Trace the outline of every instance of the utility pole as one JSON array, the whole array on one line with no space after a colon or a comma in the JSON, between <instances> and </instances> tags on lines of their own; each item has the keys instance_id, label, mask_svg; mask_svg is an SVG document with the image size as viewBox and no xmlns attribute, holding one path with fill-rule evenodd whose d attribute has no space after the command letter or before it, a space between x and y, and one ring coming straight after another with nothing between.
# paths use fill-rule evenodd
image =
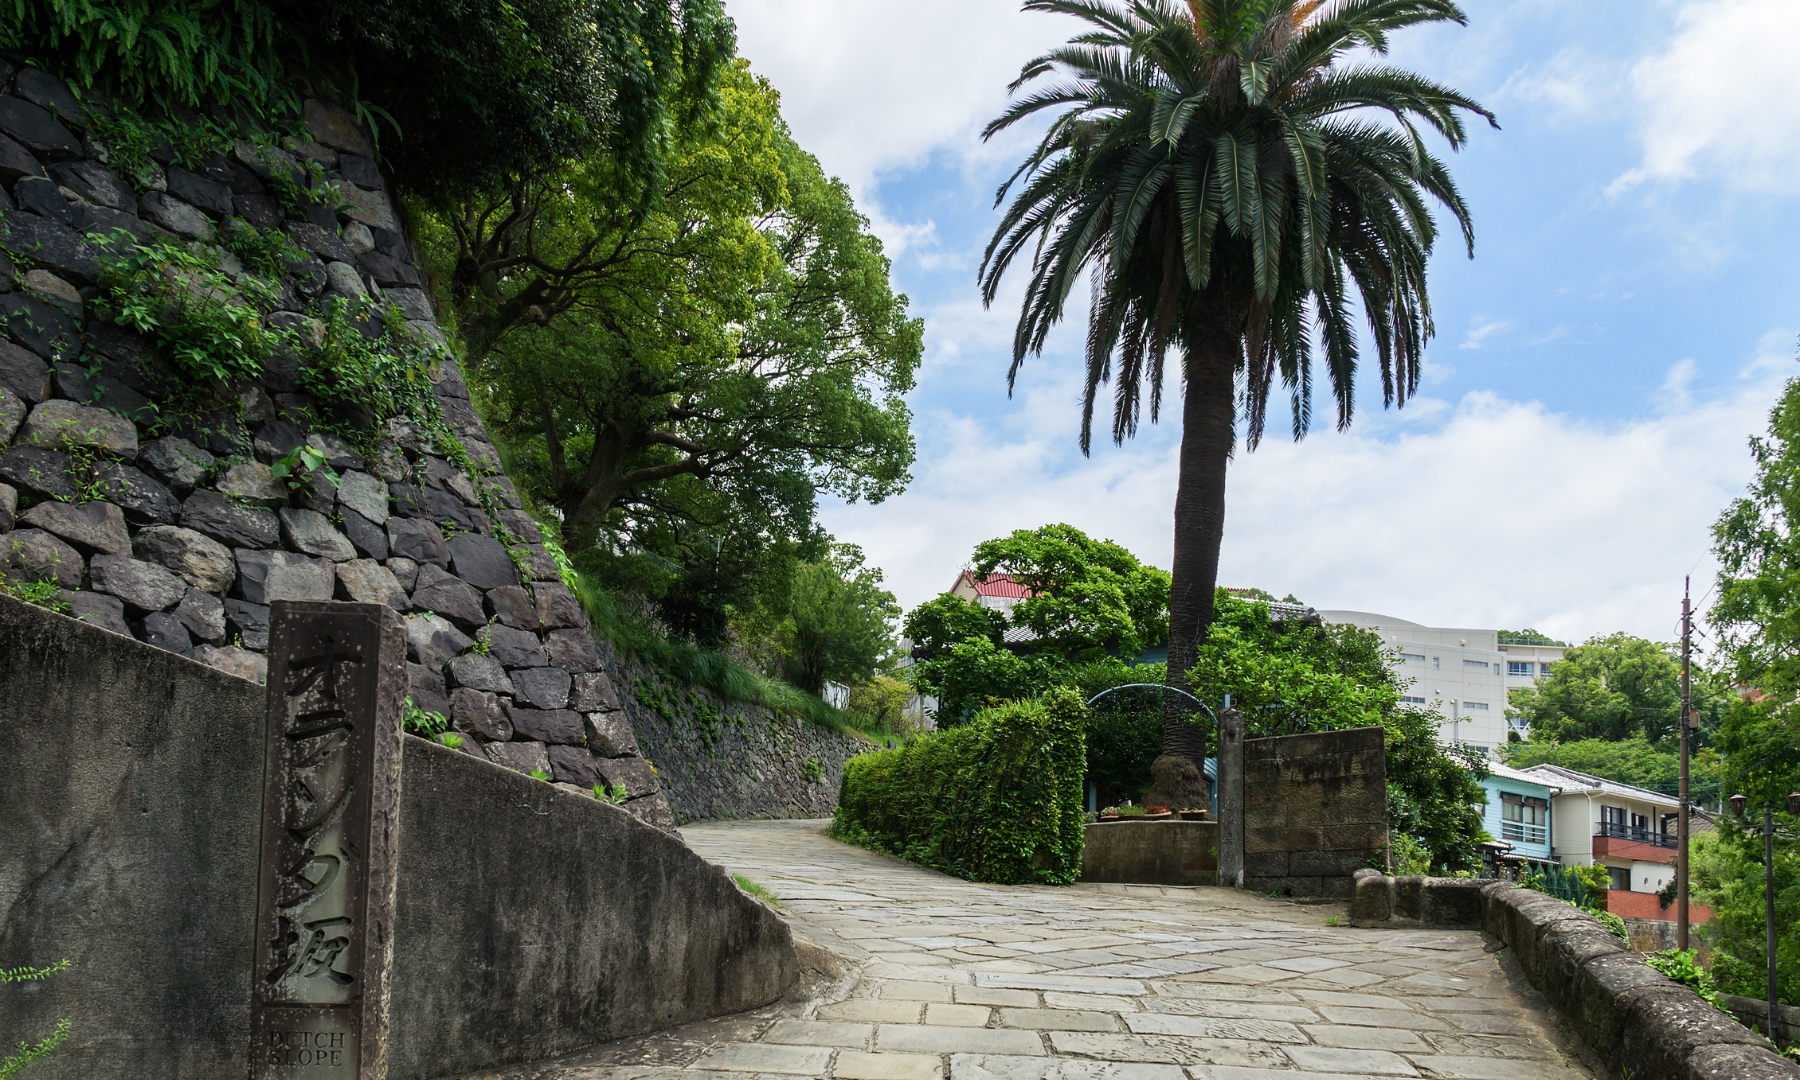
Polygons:
<instances>
[{"instance_id":1,"label":"utility pole","mask_svg":"<svg viewBox=\"0 0 1800 1080\"><path fill-rule=\"evenodd\" d=\"M1692 623L1690 577L1684 577L1684 596L1682 604L1682 650L1679 767L1677 882L1677 949L1689 949L1689 849L1690 777L1689 766L1691 710L1691 635Z\"/></svg>"}]
</instances>

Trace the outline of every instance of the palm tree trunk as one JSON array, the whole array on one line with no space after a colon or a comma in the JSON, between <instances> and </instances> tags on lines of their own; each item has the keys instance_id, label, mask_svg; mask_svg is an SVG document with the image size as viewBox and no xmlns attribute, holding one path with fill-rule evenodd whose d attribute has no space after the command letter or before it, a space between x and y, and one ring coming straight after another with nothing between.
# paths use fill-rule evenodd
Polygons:
<instances>
[{"instance_id":1,"label":"palm tree trunk","mask_svg":"<svg viewBox=\"0 0 1800 1080\"><path fill-rule=\"evenodd\" d=\"M1240 347L1237 320L1209 311L1191 320L1185 343L1183 428L1174 516L1174 543L1167 685L1204 696L1200 687L1189 687L1187 676L1212 619L1220 548L1223 534L1227 466L1235 443L1235 373ZM1194 713L1190 702L1176 694L1165 694L1163 753L1184 756L1203 768L1207 743L1207 728L1188 719Z\"/></svg>"}]
</instances>

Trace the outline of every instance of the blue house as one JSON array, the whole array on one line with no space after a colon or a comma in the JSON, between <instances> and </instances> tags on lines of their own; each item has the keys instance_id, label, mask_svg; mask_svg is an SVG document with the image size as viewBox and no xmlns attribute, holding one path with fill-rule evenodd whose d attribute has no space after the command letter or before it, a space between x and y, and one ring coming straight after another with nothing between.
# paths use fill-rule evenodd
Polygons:
<instances>
[{"instance_id":1,"label":"blue house","mask_svg":"<svg viewBox=\"0 0 1800 1080\"><path fill-rule=\"evenodd\" d=\"M1551 835L1552 796L1560 789L1549 786L1539 778L1493 762L1488 777L1480 782L1488 795L1482 811L1484 827L1492 837L1512 844L1512 854L1536 862L1552 862Z\"/></svg>"}]
</instances>

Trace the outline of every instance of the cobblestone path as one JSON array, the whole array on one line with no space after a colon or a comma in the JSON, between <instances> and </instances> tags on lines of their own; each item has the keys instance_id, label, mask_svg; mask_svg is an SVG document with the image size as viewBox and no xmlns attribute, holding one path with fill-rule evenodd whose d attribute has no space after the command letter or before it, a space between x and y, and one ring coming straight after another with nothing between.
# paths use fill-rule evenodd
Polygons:
<instances>
[{"instance_id":1,"label":"cobblestone path","mask_svg":"<svg viewBox=\"0 0 1800 1080\"><path fill-rule=\"evenodd\" d=\"M679 1072L706 1080L834 1078L865 1080L1344 1080L1354 1077L1438 1077L1462 1080L1573 1080L1590 1077L1551 1022L1544 1001L1504 967L1477 932L1365 930L1327 925L1346 914L1343 904L1303 905L1227 890L1108 885L1002 887L965 882L831 841L818 821L703 823L682 830L696 852L770 889L794 927L842 958L853 974L836 988L838 1000L793 1003L608 1045L563 1062L495 1074L495 1080L664 1080Z\"/></svg>"}]
</instances>

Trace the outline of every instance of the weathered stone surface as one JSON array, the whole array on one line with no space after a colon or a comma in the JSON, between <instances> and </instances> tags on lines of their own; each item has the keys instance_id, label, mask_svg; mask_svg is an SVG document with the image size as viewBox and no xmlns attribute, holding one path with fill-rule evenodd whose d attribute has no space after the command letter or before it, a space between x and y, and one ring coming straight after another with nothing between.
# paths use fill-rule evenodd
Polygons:
<instances>
[{"instance_id":1,"label":"weathered stone surface","mask_svg":"<svg viewBox=\"0 0 1800 1080\"><path fill-rule=\"evenodd\" d=\"M165 193L151 191L139 199L139 213L144 219L185 239L211 242L215 236L214 224L198 209Z\"/></svg>"},{"instance_id":2,"label":"weathered stone surface","mask_svg":"<svg viewBox=\"0 0 1800 1080\"><path fill-rule=\"evenodd\" d=\"M174 526L156 526L140 530L133 540L133 552L138 558L161 565L198 589L222 596L236 580L237 566L230 549L195 530Z\"/></svg>"},{"instance_id":3,"label":"weathered stone surface","mask_svg":"<svg viewBox=\"0 0 1800 1080\"><path fill-rule=\"evenodd\" d=\"M484 625L486 621L481 594L473 587L434 565L421 566L412 596L412 605L416 610L431 611L440 614L468 630Z\"/></svg>"},{"instance_id":4,"label":"weathered stone surface","mask_svg":"<svg viewBox=\"0 0 1800 1080\"><path fill-rule=\"evenodd\" d=\"M513 728L495 693L460 686L450 694L450 719L455 730L477 734L488 740L505 742L513 737Z\"/></svg>"},{"instance_id":5,"label":"weathered stone surface","mask_svg":"<svg viewBox=\"0 0 1800 1080\"><path fill-rule=\"evenodd\" d=\"M280 535L279 521L274 514L266 510L237 503L210 489L196 489L183 503L181 524L232 546L259 548L272 546L278 542Z\"/></svg>"},{"instance_id":6,"label":"weathered stone surface","mask_svg":"<svg viewBox=\"0 0 1800 1080\"><path fill-rule=\"evenodd\" d=\"M138 449L137 430L131 422L106 410L61 399L45 401L33 408L19 433L20 443L48 449L66 450L72 447L80 447L116 456L128 461L135 459Z\"/></svg>"},{"instance_id":7,"label":"weathered stone surface","mask_svg":"<svg viewBox=\"0 0 1800 1080\"><path fill-rule=\"evenodd\" d=\"M52 384L52 369L43 358L9 341L0 338L0 391L10 391L28 404L38 404L50 396Z\"/></svg>"},{"instance_id":8,"label":"weathered stone surface","mask_svg":"<svg viewBox=\"0 0 1800 1080\"><path fill-rule=\"evenodd\" d=\"M200 645L194 649L192 659L236 677L258 684L265 684L267 676L267 658L263 654L236 647L219 648L209 645Z\"/></svg>"},{"instance_id":9,"label":"weathered stone surface","mask_svg":"<svg viewBox=\"0 0 1800 1080\"><path fill-rule=\"evenodd\" d=\"M505 547L491 537L470 533L451 538L447 544L453 570L459 577L480 589L494 589L519 585L518 573Z\"/></svg>"},{"instance_id":10,"label":"weathered stone surface","mask_svg":"<svg viewBox=\"0 0 1800 1080\"><path fill-rule=\"evenodd\" d=\"M55 271L67 274L84 283L97 281L100 266L93 248L80 234L66 225L34 213L16 212L6 215L3 226L7 246L10 251Z\"/></svg>"},{"instance_id":11,"label":"weathered stone surface","mask_svg":"<svg viewBox=\"0 0 1800 1080\"><path fill-rule=\"evenodd\" d=\"M267 605L276 600L325 601L332 599L335 588L335 574L330 561L282 550L239 548L234 551L238 572L237 591L242 598L254 604Z\"/></svg>"},{"instance_id":12,"label":"weathered stone surface","mask_svg":"<svg viewBox=\"0 0 1800 1080\"><path fill-rule=\"evenodd\" d=\"M268 649L270 608L266 606L228 597L224 602L229 632L237 636L245 647L260 651Z\"/></svg>"},{"instance_id":13,"label":"weathered stone surface","mask_svg":"<svg viewBox=\"0 0 1800 1080\"><path fill-rule=\"evenodd\" d=\"M415 518L393 517L386 524L390 552L422 564L433 564L442 568L449 564L449 553L440 529L432 522Z\"/></svg>"},{"instance_id":14,"label":"weathered stone surface","mask_svg":"<svg viewBox=\"0 0 1800 1080\"><path fill-rule=\"evenodd\" d=\"M215 486L220 493L228 497L271 508L285 506L288 501L288 491L274 479L269 466L258 462L247 462L231 466L218 479Z\"/></svg>"},{"instance_id":15,"label":"weathered stone surface","mask_svg":"<svg viewBox=\"0 0 1800 1080\"><path fill-rule=\"evenodd\" d=\"M283 538L288 547L309 554L329 559L334 562L348 562L357 558L357 554L351 542L331 524L324 515L314 510L283 508L278 511Z\"/></svg>"},{"instance_id":16,"label":"weathered stone surface","mask_svg":"<svg viewBox=\"0 0 1800 1080\"><path fill-rule=\"evenodd\" d=\"M587 623L580 603L566 587L558 584L542 584L535 587L540 626L547 630L584 627Z\"/></svg>"},{"instance_id":17,"label":"weathered stone surface","mask_svg":"<svg viewBox=\"0 0 1800 1080\"><path fill-rule=\"evenodd\" d=\"M548 662L546 652L535 634L498 624L489 624L478 633L477 637L488 641L489 653L509 669L545 666Z\"/></svg>"},{"instance_id":18,"label":"weathered stone surface","mask_svg":"<svg viewBox=\"0 0 1800 1080\"><path fill-rule=\"evenodd\" d=\"M155 647L184 656L191 656L193 644L191 637L180 619L173 614L162 612L153 612L145 616L143 623L142 640Z\"/></svg>"},{"instance_id":19,"label":"weathered stone surface","mask_svg":"<svg viewBox=\"0 0 1800 1080\"><path fill-rule=\"evenodd\" d=\"M551 632L546 641L550 663L573 674L597 672L601 670L601 659L590 634L586 629L568 629Z\"/></svg>"},{"instance_id":20,"label":"weathered stone surface","mask_svg":"<svg viewBox=\"0 0 1800 1080\"><path fill-rule=\"evenodd\" d=\"M44 502L32 507L21 516L22 522L51 532L79 548L113 555L130 554L131 541L123 514L118 507L106 502L93 502L77 505L58 502Z\"/></svg>"},{"instance_id":21,"label":"weathered stone surface","mask_svg":"<svg viewBox=\"0 0 1800 1080\"><path fill-rule=\"evenodd\" d=\"M639 754L638 744L629 723L621 712L591 712L585 718L588 746L596 752L608 757L616 757Z\"/></svg>"},{"instance_id":22,"label":"weathered stone surface","mask_svg":"<svg viewBox=\"0 0 1800 1080\"><path fill-rule=\"evenodd\" d=\"M356 602L383 603L403 612L409 607L406 592L386 567L371 559L356 559L339 564L336 568L337 586L339 598Z\"/></svg>"},{"instance_id":23,"label":"weathered stone surface","mask_svg":"<svg viewBox=\"0 0 1800 1080\"><path fill-rule=\"evenodd\" d=\"M181 438L170 436L146 442L140 449L138 464L165 483L176 496L184 498L206 477L216 461L214 455Z\"/></svg>"},{"instance_id":24,"label":"weathered stone surface","mask_svg":"<svg viewBox=\"0 0 1800 1080\"><path fill-rule=\"evenodd\" d=\"M180 503L165 486L131 466L113 465L102 469L96 478L97 486L109 501L119 506L128 520L138 525L171 524L179 517Z\"/></svg>"},{"instance_id":25,"label":"weathered stone surface","mask_svg":"<svg viewBox=\"0 0 1800 1080\"><path fill-rule=\"evenodd\" d=\"M447 663L472 645L474 641L447 620L434 614L410 614L407 619L408 627L409 654L414 660L432 671L441 673Z\"/></svg>"},{"instance_id":26,"label":"weathered stone surface","mask_svg":"<svg viewBox=\"0 0 1800 1080\"><path fill-rule=\"evenodd\" d=\"M52 114L42 107L17 97L0 96L0 131L31 151L42 160L55 162L74 159L82 155L81 141Z\"/></svg>"},{"instance_id":27,"label":"weathered stone surface","mask_svg":"<svg viewBox=\"0 0 1800 1080\"><path fill-rule=\"evenodd\" d=\"M456 656L449 662L448 671L451 682L454 686L511 695L514 691L513 683L502 665L491 657L472 653Z\"/></svg>"},{"instance_id":28,"label":"weathered stone surface","mask_svg":"<svg viewBox=\"0 0 1800 1080\"><path fill-rule=\"evenodd\" d=\"M407 589L409 593L416 584L419 567L413 560L397 556L390 556L384 563L395 576L403 588Z\"/></svg>"},{"instance_id":29,"label":"weathered stone surface","mask_svg":"<svg viewBox=\"0 0 1800 1080\"><path fill-rule=\"evenodd\" d=\"M81 587L84 568L82 557L76 550L53 535L42 530L26 528L9 532L0 546L0 565L6 568L9 575L20 575L30 580L53 582L64 589L74 590Z\"/></svg>"},{"instance_id":30,"label":"weathered stone surface","mask_svg":"<svg viewBox=\"0 0 1800 1080\"><path fill-rule=\"evenodd\" d=\"M78 620L125 637L133 636L126 621L123 601L114 596L89 590L64 592L64 599L70 606L69 616Z\"/></svg>"},{"instance_id":31,"label":"weathered stone surface","mask_svg":"<svg viewBox=\"0 0 1800 1080\"><path fill-rule=\"evenodd\" d=\"M141 612L156 612L172 607L183 599L189 587L184 581L159 565L134 559L123 555L98 555L90 563L89 574L94 590L117 596L131 609Z\"/></svg>"},{"instance_id":32,"label":"weathered stone surface","mask_svg":"<svg viewBox=\"0 0 1800 1080\"><path fill-rule=\"evenodd\" d=\"M567 672L555 667L521 668L511 673L517 700L522 704L541 709L558 710L566 708L570 697L571 677Z\"/></svg>"},{"instance_id":33,"label":"weathered stone surface","mask_svg":"<svg viewBox=\"0 0 1800 1080\"><path fill-rule=\"evenodd\" d=\"M35 497L72 500L78 496L69 474L70 458L61 452L20 445L0 453L0 479Z\"/></svg>"},{"instance_id":34,"label":"weathered stone surface","mask_svg":"<svg viewBox=\"0 0 1800 1080\"><path fill-rule=\"evenodd\" d=\"M200 641L216 645L223 641L226 633L226 622L223 602L217 597L206 591L190 586L174 613L194 638Z\"/></svg>"},{"instance_id":35,"label":"weathered stone surface","mask_svg":"<svg viewBox=\"0 0 1800 1080\"><path fill-rule=\"evenodd\" d=\"M586 734L582 717L577 713L566 709L544 710L514 705L506 710L516 737L545 743L576 746L582 744ZM515 673L515 687L519 684Z\"/></svg>"},{"instance_id":36,"label":"weathered stone surface","mask_svg":"<svg viewBox=\"0 0 1800 1080\"><path fill-rule=\"evenodd\" d=\"M386 532L352 509L345 508L340 510L344 534L360 557L386 561L391 555Z\"/></svg>"},{"instance_id":37,"label":"weathered stone surface","mask_svg":"<svg viewBox=\"0 0 1800 1080\"><path fill-rule=\"evenodd\" d=\"M622 707L609 678L604 672L573 674L570 707L583 712L593 712L597 711L618 712Z\"/></svg>"},{"instance_id":38,"label":"weathered stone surface","mask_svg":"<svg viewBox=\"0 0 1800 1080\"><path fill-rule=\"evenodd\" d=\"M519 773L530 775L541 775L547 779L550 774L550 764L542 743L521 742L491 742L482 746L490 761Z\"/></svg>"},{"instance_id":39,"label":"weathered stone surface","mask_svg":"<svg viewBox=\"0 0 1800 1080\"><path fill-rule=\"evenodd\" d=\"M487 609L502 625L527 630L536 630L539 624L535 602L524 588L517 586L487 590L485 599Z\"/></svg>"},{"instance_id":40,"label":"weathered stone surface","mask_svg":"<svg viewBox=\"0 0 1800 1080\"><path fill-rule=\"evenodd\" d=\"M426 712L436 713L448 717L450 713L450 705L442 673L428 668L418 663L407 662L409 694L417 707Z\"/></svg>"},{"instance_id":41,"label":"weathered stone surface","mask_svg":"<svg viewBox=\"0 0 1800 1080\"><path fill-rule=\"evenodd\" d=\"M585 792L590 792L594 785L602 781L592 754L584 748L573 745L547 745L546 753L551 765L551 775L556 782L576 785Z\"/></svg>"},{"instance_id":42,"label":"weathered stone surface","mask_svg":"<svg viewBox=\"0 0 1800 1080\"><path fill-rule=\"evenodd\" d=\"M337 497L340 504L348 510L353 510L373 525L385 525L389 517L389 497L386 483L366 473L357 471L347 471L340 474Z\"/></svg>"}]
</instances>

